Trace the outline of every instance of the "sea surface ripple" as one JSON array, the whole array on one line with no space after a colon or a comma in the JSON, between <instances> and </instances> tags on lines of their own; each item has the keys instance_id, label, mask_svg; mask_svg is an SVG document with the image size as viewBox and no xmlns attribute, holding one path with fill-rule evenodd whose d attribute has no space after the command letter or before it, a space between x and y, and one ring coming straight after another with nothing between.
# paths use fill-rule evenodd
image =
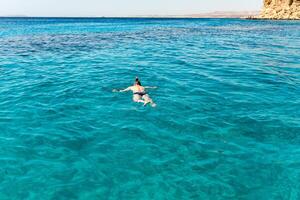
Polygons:
<instances>
[{"instance_id":1,"label":"sea surface ripple","mask_svg":"<svg viewBox=\"0 0 300 200\"><path fill-rule=\"evenodd\" d=\"M96 19L32 18L0 18L0 199L215 199L269 199L296 200L300 198L300 21L251 21L235 19L120 19L100 18ZM130 93L112 93L113 88L125 88L133 83L135 76L140 76L143 85L159 87L148 92L157 104L156 108L146 107L132 102Z\"/></svg>"}]
</instances>

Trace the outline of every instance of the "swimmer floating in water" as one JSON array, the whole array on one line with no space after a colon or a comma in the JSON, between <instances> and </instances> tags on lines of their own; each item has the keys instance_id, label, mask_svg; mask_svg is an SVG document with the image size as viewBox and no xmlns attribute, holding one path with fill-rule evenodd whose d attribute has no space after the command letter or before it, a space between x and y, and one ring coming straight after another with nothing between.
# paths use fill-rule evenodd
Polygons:
<instances>
[{"instance_id":1,"label":"swimmer floating in water","mask_svg":"<svg viewBox=\"0 0 300 200\"><path fill-rule=\"evenodd\" d=\"M115 92L123 92L132 91L133 93L133 101L136 102L143 103L145 107L148 103L149 104L153 107L157 106L156 105L150 97L146 92L145 89L150 88L154 89L157 87L142 86L140 81L138 77L136 77L134 84L134 85L122 90L112 90Z\"/></svg>"}]
</instances>

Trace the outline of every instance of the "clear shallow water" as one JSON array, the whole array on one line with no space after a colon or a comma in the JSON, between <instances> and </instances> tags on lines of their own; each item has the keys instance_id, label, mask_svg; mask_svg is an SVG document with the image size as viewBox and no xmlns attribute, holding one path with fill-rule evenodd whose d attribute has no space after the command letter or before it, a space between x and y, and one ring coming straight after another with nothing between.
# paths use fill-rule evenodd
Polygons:
<instances>
[{"instance_id":1,"label":"clear shallow water","mask_svg":"<svg viewBox=\"0 0 300 200\"><path fill-rule=\"evenodd\" d=\"M163 20L159 19L7 19L0 19L0 199L293 199L300 199L300 23L295 21L259 21L204 19ZM155 109L131 103L131 94L112 93L112 88L124 88L130 85L138 74L143 84L160 87L149 92L158 105Z\"/></svg>"}]
</instances>

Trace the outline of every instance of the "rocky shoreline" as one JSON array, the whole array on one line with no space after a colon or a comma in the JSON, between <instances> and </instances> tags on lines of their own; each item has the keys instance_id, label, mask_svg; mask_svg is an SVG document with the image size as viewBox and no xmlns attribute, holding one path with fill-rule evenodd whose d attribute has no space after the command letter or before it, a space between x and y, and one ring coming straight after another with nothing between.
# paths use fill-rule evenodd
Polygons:
<instances>
[{"instance_id":1,"label":"rocky shoreline","mask_svg":"<svg viewBox=\"0 0 300 200\"><path fill-rule=\"evenodd\" d=\"M280 20L300 20L300 0L264 0L264 6L259 16L255 16L247 17L247 19L261 19Z\"/></svg>"}]
</instances>

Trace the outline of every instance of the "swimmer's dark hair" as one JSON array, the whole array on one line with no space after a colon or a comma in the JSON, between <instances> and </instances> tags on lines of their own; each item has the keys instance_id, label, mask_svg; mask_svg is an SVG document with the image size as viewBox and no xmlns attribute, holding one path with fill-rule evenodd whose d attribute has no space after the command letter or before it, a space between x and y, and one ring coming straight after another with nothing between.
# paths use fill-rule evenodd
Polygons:
<instances>
[{"instance_id":1,"label":"swimmer's dark hair","mask_svg":"<svg viewBox=\"0 0 300 200\"><path fill-rule=\"evenodd\" d=\"M135 81L135 85L136 84L140 86L141 86L141 83L138 77L136 77Z\"/></svg>"}]
</instances>

